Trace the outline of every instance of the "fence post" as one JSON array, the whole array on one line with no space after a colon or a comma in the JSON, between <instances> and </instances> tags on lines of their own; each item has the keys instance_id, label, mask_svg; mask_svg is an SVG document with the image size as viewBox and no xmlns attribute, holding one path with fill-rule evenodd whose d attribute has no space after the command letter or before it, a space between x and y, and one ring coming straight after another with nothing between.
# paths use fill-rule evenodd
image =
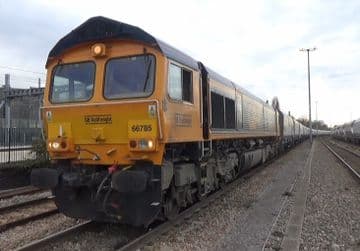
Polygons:
<instances>
[{"instance_id":1,"label":"fence post","mask_svg":"<svg viewBox=\"0 0 360 251\"><path fill-rule=\"evenodd\" d=\"M11 161L11 128L7 128L8 134L8 138L7 136L8 140L8 163L12 162Z\"/></svg>"},{"instance_id":2,"label":"fence post","mask_svg":"<svg viewBox=\"0 0 360 251\"><path fill-rule=\"evenodd\" d=\"M5 90L4 94L5 98L5 118L6 128L10 128L11 126L11 115L10 104L10 100L8 96L11 89L10 84L10 74L5 74Z\"/></svg>"},{"instance_id":3,"label":"fence post","mask_svg":"<svg viewBox=\"0 0 360 251\"><path fill-rule=\"evenodd\" d=\"M41 114L42 110L41 112L42 103L43 95L40 95L39 93L38 98L38 103L39 107L38 112L38 121L36 126L37 128L41 128L42 130L42 125ZM40 93L41 87L41 78L38 78L38 87Z\"/></svg>"}]
</instances>

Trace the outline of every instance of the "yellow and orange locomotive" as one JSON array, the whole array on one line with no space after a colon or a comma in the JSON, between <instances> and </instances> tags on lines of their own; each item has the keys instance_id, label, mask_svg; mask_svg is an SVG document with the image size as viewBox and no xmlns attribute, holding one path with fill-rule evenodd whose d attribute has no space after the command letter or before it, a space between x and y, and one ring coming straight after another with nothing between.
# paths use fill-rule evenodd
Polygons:
<instances>
[{"instance_id":1,"label":"yellow and orange locomotive","mask_svg":"<svg viewBox=\"0 0 360 251\"><path fill-rule=\"evenodd\" d=\"M269 105L227 79L212 71L204 65L139 28L102 17L93 17L61 39L50 52L46 65L47 79L42 112L48 151L52 162L51 168L33 170L31 178L33 185L44 188L51 188L56 196L56 203L60 211L71 217L124 223L139 226L147 226L156 219L172 218L182 208L189 206L226 183L236 178L243 170L264 162L273 157L284 148L289 147L306 138L308 130L291 117L282 113L276 99Z\"/></svg>"}]
</instances>

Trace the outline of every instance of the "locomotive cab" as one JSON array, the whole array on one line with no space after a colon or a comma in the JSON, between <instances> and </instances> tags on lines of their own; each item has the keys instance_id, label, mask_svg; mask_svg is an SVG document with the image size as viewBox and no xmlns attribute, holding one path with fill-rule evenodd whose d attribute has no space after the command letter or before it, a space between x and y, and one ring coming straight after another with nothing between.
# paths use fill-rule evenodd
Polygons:
<instances>
[{"instance_id":1,"label":"locomotive cab","mask_svg":"<svg viewBox=\"0 0 360 251\"><path fill-rule=\"evenodd\" d=\"M49 86L45 95L46 102L43 111L45 119L48 151L52 159L71 159L73 163L111 165L116 163L124 165L131 164L136 160L148 160L158 162L162 155L158 153L159 147L159 131L161 121L159 115L159 99L153 97L162 93L155 93L156 60L154 55L146 54L132 55L128 52L124 55L117 53L114 48L108 58L92 58L89 50L90 57L85 59L71 59L71 53L67 54L61 59L62 63L50 66ZM89 46L83 46L84 53Z\"/></svg>"}]
</instances>

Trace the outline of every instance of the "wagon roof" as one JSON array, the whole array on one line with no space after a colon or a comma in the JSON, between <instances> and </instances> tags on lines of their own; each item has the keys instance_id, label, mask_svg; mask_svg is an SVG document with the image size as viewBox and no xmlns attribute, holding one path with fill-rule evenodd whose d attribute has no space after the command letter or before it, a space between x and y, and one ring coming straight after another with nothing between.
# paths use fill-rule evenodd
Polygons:
<instances>
[{"instance_id":1,"label":"wagon roof","mask_svg":"<svg viewBox=\"0 0 360 251\"><path fill-rule=\"evenodd\" d=\"M194 69L198 69L198 62L184 53L156 38L138 27L100 16L96 16L89 19L58 41L56 45L53 47L48 56L48 60L53 57L59 56L61 54L66 50L80 43L110 39L127 39L142 42L150 45L156 48L169 58L188 66Z\"/></svg>"}]
</instances>

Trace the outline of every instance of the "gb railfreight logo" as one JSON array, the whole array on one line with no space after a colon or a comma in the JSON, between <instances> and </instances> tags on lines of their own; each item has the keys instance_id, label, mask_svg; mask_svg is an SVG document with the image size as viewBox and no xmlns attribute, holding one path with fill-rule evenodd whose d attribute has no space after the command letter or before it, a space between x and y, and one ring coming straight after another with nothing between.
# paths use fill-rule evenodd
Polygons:
<instances>
[{"instance_id":1,"label":"gb railfreight logo","mask_svg":"<svg viewBox=\"0 0 360 251\"><path fill-rule=\"evenodd\" d=\"M102 115L86 115L84 116L84 120L85 124L112 124L112 118L110 114L106 114Z\"/></svg>"}]
</instances>

